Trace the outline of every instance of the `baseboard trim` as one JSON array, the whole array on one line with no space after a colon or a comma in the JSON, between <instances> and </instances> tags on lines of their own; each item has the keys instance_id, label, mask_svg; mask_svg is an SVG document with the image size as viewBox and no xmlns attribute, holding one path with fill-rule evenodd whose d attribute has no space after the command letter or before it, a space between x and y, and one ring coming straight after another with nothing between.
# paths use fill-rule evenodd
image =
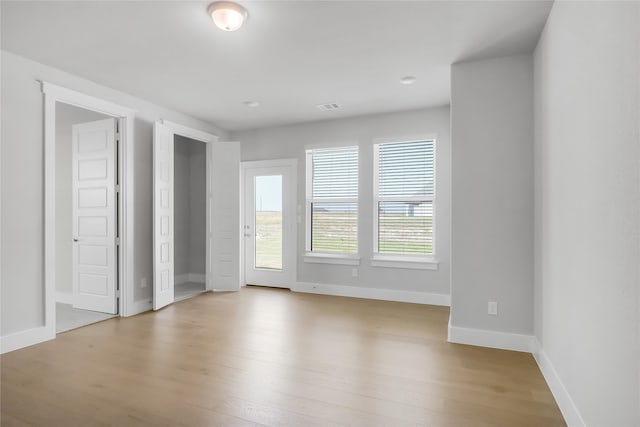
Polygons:
<instances>
[{"instance_id":1,"label":"baseboard trim","mask_svg":"<svg viewBox=\"0 0 640 427\"><path fill-rule=\"evenodd\" d=\"M534 347L534 337L530 335L519 334L477 329L467 328L452 326L449 320L448 331L448 341L454 343L472 345L507 350L526 352L532 352Z\"/></svg>"},{"instance_id":2,"label":"baseboard trim","mask_svg":"<svg viewBox=\"0 0 640 427\"><path fill-rule=\"evenodd\" d=\"M6 353L36 344L54 339L56 336L55 330L42 326L43 327L38 327L0 337L0 353Z\"/></svg>"},{"instance_id":3,"label":"baseboard trim","mask_svg":"<svg viewBox=\"0 0 640 427\"><path fill-rule=\"evenodd\" d=\"M65 292L57 291L56 294L56 302L66 304L73 304L73 293L69 292Z\"/></svg>"},{"instance_id":4,"label":"baseboard trim","mask_svg":"<svg viewBox=\"0 0 640 427\"><path fill-rule=\"evenodd\" d=\"M205 275L203 274L199 274L189 273L188 276L189 282L199 283L204 284L205 282Z\"/></svg>"},{"instance_id":5,"label":"baseboard trim","mask_svg":"<svg viewBox=\"0 0 640 427\"><path fill-rule=\"evenodd\" d=\"M174 281L174 285L179 285L191 282L205 284L205 274L185 273L181 274L175 276Z\"/></svg>"},{"instance_id":6,"label":"baseboard trim","mask_svg":"<svg viewBox=\"0 0 640 427\"><path fill-rule=\"evenodd\" d=\"M134 301L128 313L127 312L127 317L136 315L145 312L152 310L153 306L152 301L150 300L142 300L140 301Z\"/></svg>"},{"instance_id":7,"label":"baseboard trim","mask_svg":"<svg viewBox=\"0 0 640 427\"><path fill-rule=\"evenodd\" d=\"M291 289L292 291L306 293L371 299L422 304L444 306L450 306L450 295L431 293L373 288L367 288L351 286L312 283L306 282L297 282Z\"/></svg>"},{"instance_id":8,"label":"baseboard trim","mask_svg":"<svg viewBox=\"0 0 640 427\"><path fill-rule=\"evenodd\" d=\"M547 383L566 422L569 427L585 427L585 423L574 402L557 373L553 365L547 356L538 340L535 338L535 348L533 355L544 378Z\"/></svg>"}]
</instances>

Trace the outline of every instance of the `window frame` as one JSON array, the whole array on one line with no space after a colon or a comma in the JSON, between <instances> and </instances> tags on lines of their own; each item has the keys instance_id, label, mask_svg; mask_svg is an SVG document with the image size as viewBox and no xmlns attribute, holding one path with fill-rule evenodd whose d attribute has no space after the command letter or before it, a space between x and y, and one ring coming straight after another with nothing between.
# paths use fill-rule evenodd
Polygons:
<instances>
[{"instance_id":1,"label":"window frame","mask_svg":"<svg viewBox=\"0 0 640 427\"><path fill-rule=\"evenodd\" d=\"M372 196L373 234L372 239L373 243L371 265L375 267L410 268L417 269L436 270L439 264L436 258L436 209L437 187L437 135L425 135L409 138L375 139L372 149L373 174L372 185L373 192ZM379 147L383 145L422 142L430 141L433 145L433 196L397 197L381 197L379 193L380 168ZM379 202L404 202L412 201L430 202L432 206L432 254L379 253Z\"/></svg>"},{"instance_id":2,"label":"window frame","mask_svg":"<svg viewBox=\"0 0 640 427\"><path fill-rule=\"evenodd\" d=\"M312 146L305 146L305 153L305 252L304 261L311 263L320 263L350 265L360 265L360 238L359 240L360 226L359 220L360 214L360 148L359 144L351 144ZM354 203L356 206L357 230L356 235L356 253L338 252L332 252L312 251L312 206L314 202L319 203ZM354 148L357 152L357 175L358 179L357 190L357 196L348 198L329 198L313 199L313 151L347 149Z\"/></svg>"}]
</instances>

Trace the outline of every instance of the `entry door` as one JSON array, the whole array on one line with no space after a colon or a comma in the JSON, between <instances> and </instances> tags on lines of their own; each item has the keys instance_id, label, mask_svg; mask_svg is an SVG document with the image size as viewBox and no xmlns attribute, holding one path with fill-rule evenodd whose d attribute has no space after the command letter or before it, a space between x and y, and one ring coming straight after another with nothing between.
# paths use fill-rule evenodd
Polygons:
<instances>
[{"instance_id":1,"label":"entry door","mask_svg":"<svg viewBox=\"0 0 640 427\"><path fill-rule=\"evenodd\" d=\"M295 249L295 189L292 183L294 169L290 166L274 166L270 167L253 167L245 169L244 183L245 207L244 229L245 245L245 284L262 285L286 288L291 288L294 279Z\"/></svg>"},{"instance_id":2,"label":"entry door","mask_svg":"<svg viewBox=\"0 0 640 427\"><path fill-rule=\"evenodd\" d=\"M73 248L72 280L73 290L73 307L82 309L117 314L117 260L116 243L117 233L116 210L116 176L117 172L116 159L116 119L107 119L72 126L72 166L73 178L72 182Z\"/></svg>"}]
</instances>

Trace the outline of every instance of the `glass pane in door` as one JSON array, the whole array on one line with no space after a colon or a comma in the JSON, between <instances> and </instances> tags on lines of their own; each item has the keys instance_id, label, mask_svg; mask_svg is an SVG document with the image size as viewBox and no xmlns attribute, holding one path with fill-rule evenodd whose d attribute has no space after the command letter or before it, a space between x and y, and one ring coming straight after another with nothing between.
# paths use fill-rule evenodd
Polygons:
<instances>
[{"instance_id":1,"label":"glass pane in door","mask_svg":"<svg viewBox=\"0 0 640 427\"><path fill-rule=\"evenodd\" d=\"M259 269L282 270L282 175L273 175L269 176L255 176L255 222L254 231L255 246L254 268Z\"/></svg>"}]
</instances>

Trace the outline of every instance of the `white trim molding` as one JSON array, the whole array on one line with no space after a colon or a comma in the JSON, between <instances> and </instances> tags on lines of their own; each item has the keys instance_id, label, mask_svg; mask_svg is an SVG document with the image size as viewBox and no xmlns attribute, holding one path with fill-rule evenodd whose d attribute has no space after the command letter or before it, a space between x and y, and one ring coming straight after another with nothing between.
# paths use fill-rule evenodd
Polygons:
<instances>
[{"instance_id":1,"label":"white trim molding","mask_svg":"<svg viewBox=\"0 0 640 427\"><path fill-rule=\"evenodd\" d=\"M181 135L181 136L207 143L212 143L218 141L218 136L213 134L195 129L166 120L162 118L161 123L167 127L175 134Z\"/></svg>"},{"instance_id":2,"label":"white trim molding","mask_svg":"<svg viewBox=\"0 0 640 427\"><path fill-rule=\"evenodd\" d=\"M206 282L206 278L205 274L188 273L188 278L189 282L205 284Z\"/></svg>"},{"instance_id":3,"label":"white trim molding","mask_svg":"<svg viewBox=\"0 0 640 427\"><path fill-rule=\"evenodd\" d=\"M264 168L277 167L290 167L297 168L298 164L298 158L283 158L281 159L262 160L254 161L241 161L241 168L244 169Z\"/></svg>"},{"instance_id":4,"label":"white trim molding","mask_svg":"<svg viewBox=\"0 0 640 427\"><path fill-rule=\"evenodd\" d=\"M549 387L568 426L573 427L583 427L586 425L573 400L565 387L553 365L544 351L539 341L535 338L533 355L543 376Z\"/></svg>"},{"instance_id":5,"label":"white trim molding","mask_svg":"<svg viewBox=\"0 0 640 427\"><path fill-rule=\"evenodd\" d=\"M179 285L187 283L196 283L205 284L206 282L205 278L206 278L205 274L185 273L175 275L174 284Z\"/></svg>"},{"instance_id":6,"label":"white trim molding","mask_svg":"<svg viewBox=\"0 0 640 427\"><path fill-rule=\"evenodd\" d=\"M360 265L361 258L357 256L353 256L337 254L316 253L312 252L306 252L304 256L304 262L309 263L333 264L342 265L349 265L356 266Z\"/></svg>"},{"instance_id":7,"label":"white trim molding","mask_svg":"<svg viewBox=\"0 0 640 427\"><path fill-rule=\"evenodd\" d=\"M56 303L71 304L73 304L73 293L69 292L56 291Z\"/></svg>"},{"instance_id":8,"label":"white trim molding","mask_svg":"<svg viewBox=\"0 0 640 427\"><path fill-rule=\"evenodd\" d=\"M174 277L174 285L179 285L184 284L189 282L189 275L188 273L184 273L182 274L176 274Z\"/></svg>"},{"instance_id":9,"label":"white trim molding","mask_svg":"<svg viewBox=\"0 0 640 427\"><path fill-rule=\"evenodd\" d=\"M389 137L377 137L372 139L373 144L397 143L400 142L414 142L432 140L436 141L438 136L436 133L426 133L422 134L411 134L401 135Z\"/></svg>"},{"instance_id":10,"label":"white trim molding","mask_svg":"<svg viewBox=\"0 0 640 427\"><path fill-rule=\"evenodd\" d=\"M451 319L449 319L448 332L448 341L453 343L480 346L499 349L526 352L532 352L534 348L534 337L530 335L519 334L477 329L470 328L458 327L451 325Z\"/></svg>"},{"instance_id":11,"label":"white trim molding","mask_svg":"<svg viewBox=\"0 0 640 427\"><path fill-rule=\"evenodd\" d=\"M450 295L422 292L409 291L375 288L367 288L361 287L330 284L324 284L304 282L297 282L291 290L295 292L319 294L325 295L340 296L360 298L380 300L421 304L443 306L450 306Z\"/></svg>"},{"instance_id":12,"label":"white trim molding","mask_svg":"<svg viewBox=\"0 0 640 427\"><path fill-rule=\"evenodd\" d=\"M129 315L131 316L143 313L149 311L151 311L153 307L152 300L143 300L139 301L135 301L131 304L130 305L130 313Z\"/></svg>"},{"instance_id":13,"label":"white trim molding","mask_svg":"<svg viewBox=\"0 0 640 427\"><path fill-rule=\"evenodd\" d=\"M392 256L374 255L371 259L370 263L372 267L398 268L407 269L434 270L438 270L439 262L434 259L417 258L396 256Z\"/></svg>"},{"instance_id":14,"label":"white trim molding","mask_svg":"<svg viewBox=\"0 0 640 427\"><path fill-rule=\"evenodd\" d=\"M10 334L0 337L0 353L6 353L36 344L54 339L56 335L55 331L48 327L42 326Z\"/></svg>"}]
</instances>

